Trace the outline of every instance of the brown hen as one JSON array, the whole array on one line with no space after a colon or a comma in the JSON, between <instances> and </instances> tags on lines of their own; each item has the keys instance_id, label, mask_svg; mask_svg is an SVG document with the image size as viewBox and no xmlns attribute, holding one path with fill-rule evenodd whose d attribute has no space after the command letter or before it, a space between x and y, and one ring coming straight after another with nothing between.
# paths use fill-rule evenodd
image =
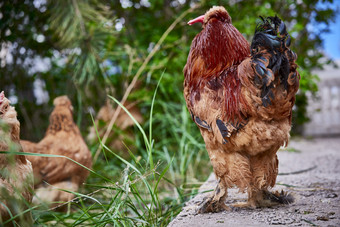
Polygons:
<instances>
[{"instance_id":1,"label":"brown hen","mask_svg":"<svg viewBox=\"0 0 340 227\"><path fill-rule=\"evenodd\" d=\"M71 102L67 96L61 96L54 99L54 109L50 116L50 123L45 136L39 143L34 143L22 140L21 142L24 152L43 154L62 155L70 158L88 168L92 167L92 159L91 154L77 126L74 122L72 117L73 109ZM63 189L76 192L81 184L84 183L89 173L85 168L65 158L53 157L29 156L29 160L32 162L35 180L36 195L32 201L36 203L41 201L49 203L60 201L65 202L74 198L74 194L59 190L57 189Z\"/></svg>"},{"instance_id":2,"label":"brown hen","mask_svg":"<svg viewBox=\"0 0 340 227\"><path fill-rule=\"evenodd\" d=\"M190 25L198 22L202 22L202 31L194 38L184 71L184 96L193 120L199 128L204 139L214 172L219 182L214 194L203 203L197 212L216 212L230 208L224 204L227 197L227 189L236 186L242 191L248 191L248 203L234 204L234 206L253 207L269 206L279 203L287 203L292 202L292 197L285 194L270 194L269 189L275 185L278 169L278 161L276 153L281 146L287 145L291 128L292 110L300 79L295 62L297 57L289 48L290 44L290 37L286 30L285 24L277 17L261 18L262 22L257 25L251 46L242 35L231 23L231 18L226 10L222 7L213 7L204 15L189 22Z\"/></svg>"},{"instance_id":3,"label":"brown hen","mask_svg":"<svg viewBox=\"0 0 340 227\"><path fill-rule=\"evenodd\" d=\"M0 154L0 223L2 223L10 218L10 213L13 216L19 214L28 208L27 204L30 204L32 200L33 184L33 172L31 162L27 160L24 155L12 155L8 154ZM17 151L22 152L22 149L20 145L20 124L17 118L17 114L14 107L10 106L10 101L4 96L4 92L0 92L0 151L8 151L6 152ZM33 221L30 212L21 215L13 221L22 226L31 226ZM10 221L8 225L13 224Z\"/></svg>"}]
</instances>

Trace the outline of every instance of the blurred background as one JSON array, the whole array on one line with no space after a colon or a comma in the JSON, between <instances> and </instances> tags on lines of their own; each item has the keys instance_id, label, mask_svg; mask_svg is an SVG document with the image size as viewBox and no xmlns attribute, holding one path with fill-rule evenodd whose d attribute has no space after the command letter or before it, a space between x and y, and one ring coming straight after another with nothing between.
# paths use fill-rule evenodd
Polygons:
<instances>
[{"instance_id":1,"label":"blurred background","mask_svg":"<svg viewBox=\"0 0 340 227\"><path fill-rule=\"evenodd\" d=\"M43 137L49 122L48 118L53 108L53 98L67 94L74 105L74 117L93 154L95 171L114 181L122 182L122 176L127 176L133 182L134 173L129 172L127 164L110 152L102 150L94 126L95 121L100 136L111 151L136 166L140 166L142 176L159 171L162 180L157 177L150 179L150 184L157 184L156 190L163 205L147 209L154 224L165 225L177 214L184 203L195 194L197 187L209 174L211 170L203 141L196 127L191 121L183 96L183 70L192 40L201 29L200 25L188 26L187 21L204 13L213 5L223 5L232 17L233 24L250 42L260 15L265 16L277 15L284 20L292 37L292 50L297 53L301 80L293 118L293 134L310 136L340 133L340 73L336 65L340 63L340 30L339 1L325 0L258 0L254 1L230 0L219 1L169 0L17 0L6 1L1 0L0 7L0 90L4 90L16 108L21 125L21 138L37 142ZM126 101L125 105L148 136L149 146L145 145L145 139L133 122L122 110L113 126L109 125L118 106L107 95ZM107 183L91 175L84 189L84 193L89 193ZM145 213L132 212L128 206L128 194L123 201L128 215L145 220ZM51 218L47 212L36 214L37 219L43 223ZM106 202L108 194L102 193L97 198L109 207L116 203ZM153 169L149 166L150 156L157 163ZM82 210L76 210L75 214L81 215ZM147 202L138 209L148 207ZM321 113L332 113L330 117ZM155 94L157 83L159 87ZM149 202L154 199L146 198Z\"/></svg>"}]
</instances>

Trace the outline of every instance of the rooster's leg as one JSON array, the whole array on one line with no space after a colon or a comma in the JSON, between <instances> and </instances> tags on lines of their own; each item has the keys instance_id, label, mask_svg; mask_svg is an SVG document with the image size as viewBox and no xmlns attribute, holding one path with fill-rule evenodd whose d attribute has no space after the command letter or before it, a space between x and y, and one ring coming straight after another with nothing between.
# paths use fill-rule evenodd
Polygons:
<instances>
[{"instance_id":1,"label":"rooster's leg","mask_svg":"<svg viewBox=\"0 0 340 227\"><path fill-rule=\"evenodd\" d=\"M272 193L267 190L275 185L276 179L278 172L278 160L276 155L276 151L279 147L275 147L275 149L266 151L266 155L259 154L250 158L251 167L252 171L252 180L248 188L248 201L245 203L241 203L233 204L234 207L242 207L249 208L264 207L273 206L272 198L274 198Z\"/></svg>"},{"instance_id":2,"label":"rooster's leg","mask_svg":"<svg viewBox=\"0 0 340 227\"><path fill-rule=\"evenodd\" d=\"M250 187L248 190L248 201L246 202L240 202L232 204L233 207L246 208L251 208L253 209L260 206L258 206L258 201L261 200L263 200L263 195L262 191L256 190L258 189L252 188Z\"/></svg>"},{"instance_id":3,"label":"rooster's leg","mask_svg":"<svg viewBox=\"0 0 340 227\"><path fill-rule=\"evenodd\" d=\"M225 184L220 180L217 186L214 191L214 193L212 196L204 198L204 201L201 203L199 209L198 207L197 213L208 213L212 212L214 213L223 211L227 210L228 211L231 209L225 204L225 200L227 196L227 188Z\"/></svg>"}]
</instances>

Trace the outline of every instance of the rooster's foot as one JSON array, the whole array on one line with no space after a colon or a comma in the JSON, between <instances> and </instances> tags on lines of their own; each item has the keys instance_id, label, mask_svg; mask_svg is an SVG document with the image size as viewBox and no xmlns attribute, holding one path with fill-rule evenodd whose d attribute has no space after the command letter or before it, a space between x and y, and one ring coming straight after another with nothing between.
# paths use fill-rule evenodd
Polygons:
<instances>
[{"instance_id":1,"label":"rooster's foot","mask_svg":"<svg viewBox=\"0 0 340 227\"><path fill-rule=\"evenodd\" d=\"M199 206L201 206L197 209L197 213L215 213L225 211L231 211L231 208L226 205L223 198L221 201L221 199L217 200L214 196L210 197L207 197L203 199L205 200L201 202Z\"/></svg>"}]
</instances>

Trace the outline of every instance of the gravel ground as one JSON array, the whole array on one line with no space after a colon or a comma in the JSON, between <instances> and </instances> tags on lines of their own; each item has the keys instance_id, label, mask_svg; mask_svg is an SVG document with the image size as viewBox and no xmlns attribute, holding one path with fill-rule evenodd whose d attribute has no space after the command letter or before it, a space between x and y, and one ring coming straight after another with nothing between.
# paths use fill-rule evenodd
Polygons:
<instances>
[{"instance_id":1,"label":"gravel ground","mask_svg":"<svg viewBox=\"0 0 340 227\"><path fill-rule=\"evenodd\" d=\"M199 203L210 193L201 193L187 203L180 214L169 225L170 227L199 226L203 226L207 227L214 226L298 226L340 226L340 137L336 138L321 138L310 140L294 140L290 142L289 147L285 150L278 152L279 160L279 175L277 179L277 184L274 189L288 191L294 194L296 200L293 204L269 208L247 209L234 209L229 212L201 214L195 214ZM227 204L246 200L246 194L241 193L237 193L238 189L230 189ZM213 173L206 182L200 187L201 192L215 188L216 182Z\"/></svg>"}]
</instances>

